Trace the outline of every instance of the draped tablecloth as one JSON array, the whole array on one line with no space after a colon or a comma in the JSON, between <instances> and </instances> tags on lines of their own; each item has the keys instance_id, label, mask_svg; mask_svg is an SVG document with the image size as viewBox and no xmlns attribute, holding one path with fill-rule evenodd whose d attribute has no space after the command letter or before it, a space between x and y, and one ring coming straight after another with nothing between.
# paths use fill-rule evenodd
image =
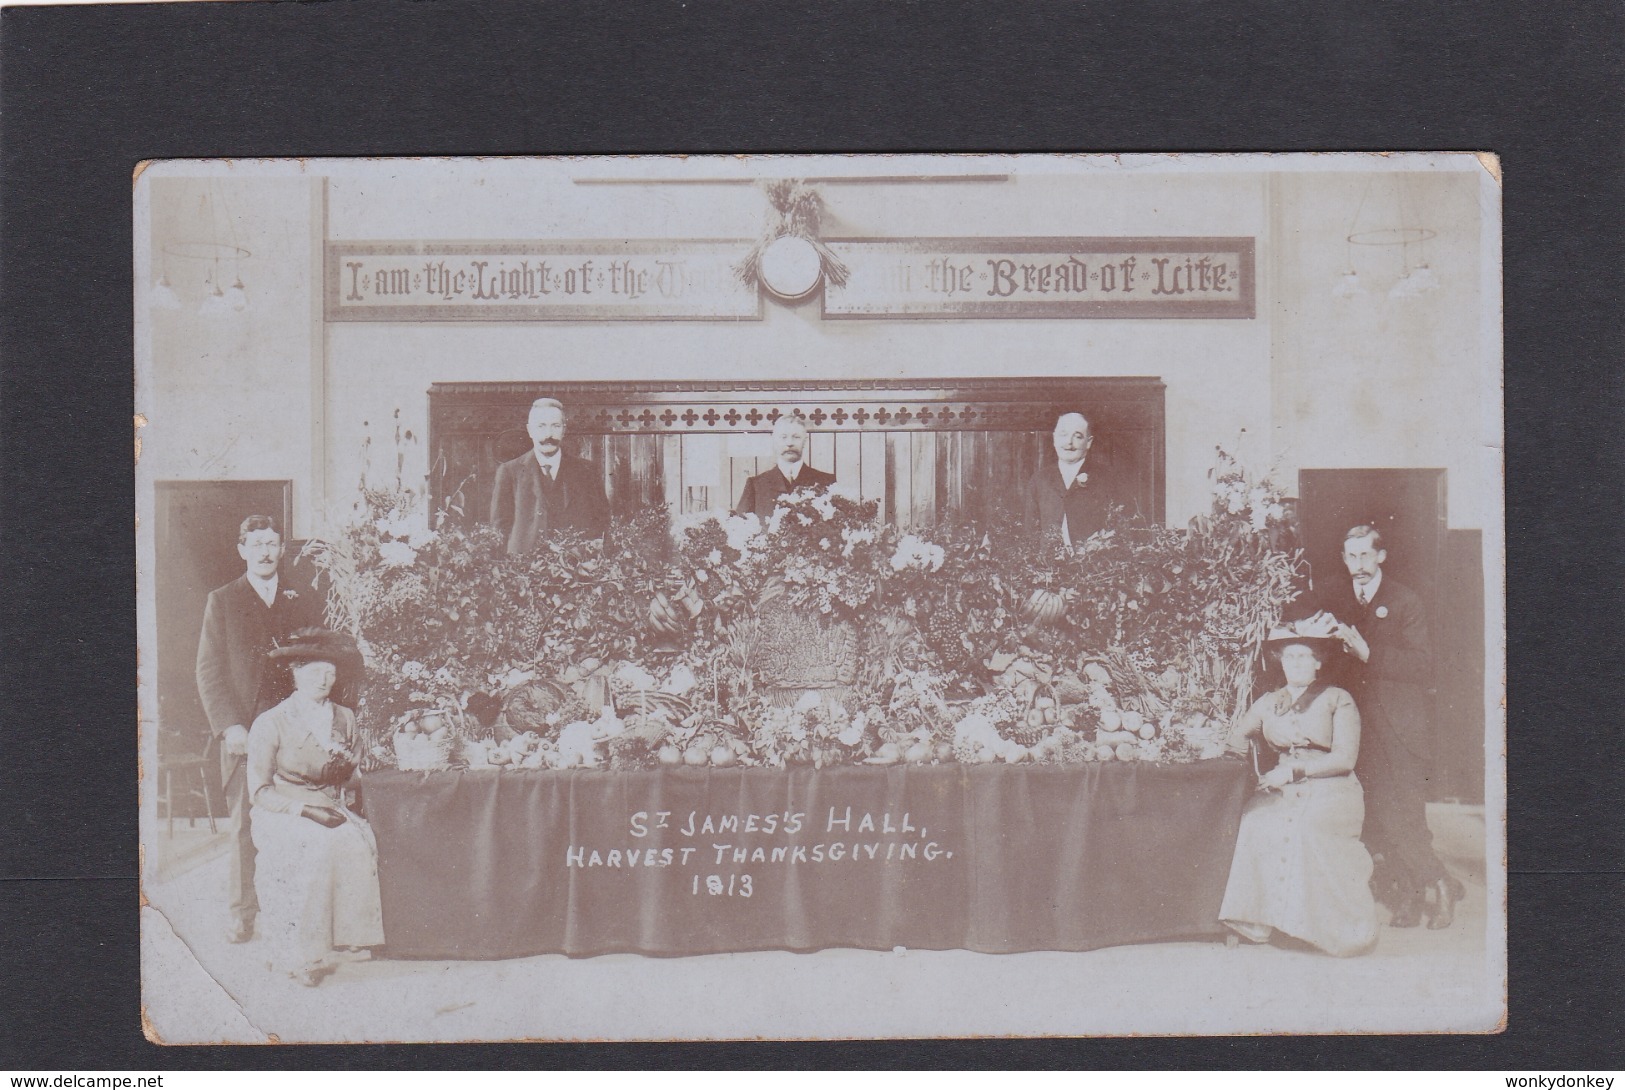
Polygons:
<instances>
[{"instance_id":1,"label":"draped tablecloth","mask_svg":"<svg viewBox=\"0 0 1625 1090\"><path fill-rule=\"evenodd\" d=\"M463 771L370 773L363 780L366 809L378 838L386 957L488 959L549 953L683 955L752 950L880 949L1069 950L1220 934L1218 915L1250 776L1244 761L1223 759L1177 766L1111 762L1077 766L939 765L776 770L678 767L636 772Z\"/></svg>"}]
</instances>

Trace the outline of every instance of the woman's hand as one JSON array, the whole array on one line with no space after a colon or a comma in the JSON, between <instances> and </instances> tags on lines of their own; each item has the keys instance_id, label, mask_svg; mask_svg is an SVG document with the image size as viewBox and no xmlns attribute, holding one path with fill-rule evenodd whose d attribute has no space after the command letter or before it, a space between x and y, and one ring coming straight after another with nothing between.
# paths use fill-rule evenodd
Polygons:
<instances>
[{"instance_id":1,"label":"woman's hand","mask_svg":"<svg viewBox=\"0 0 1625 1090\"><path fill-rule=\"evenodd\" d=\"M300 812L302 816L330 829L336 828L346 820L342 812L332 806L303 805Z\"/></svg>"},{"instance_id":2,"label":"woman's hand","mask_svg":"<svg viewBox=\"0 0 1625 1090\"><path fill-rule=\"evenodd\" d=\"M1260 778L1261 785L1268 788L1280 788L1292 782L1294 772L1293 767L1283 762L1278 764Z\"/></svg>"}]
</instances>

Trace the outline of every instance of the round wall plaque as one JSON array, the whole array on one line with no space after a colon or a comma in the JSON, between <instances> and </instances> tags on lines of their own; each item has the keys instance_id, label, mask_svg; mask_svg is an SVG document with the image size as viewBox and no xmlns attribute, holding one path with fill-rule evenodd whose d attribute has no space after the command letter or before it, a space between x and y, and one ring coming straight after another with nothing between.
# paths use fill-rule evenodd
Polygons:
<instances>
[{"instance_id":1,"label":"round wall plaque","mask_svg":"<svg viewBox=\"0 0 1625 1090\"><path fill-rule=\"evenodd\" d=\"M817 286L822 274L822 265L818 252L808 240L794 235L782 235L769 244L762 253L760 263L761 282L775 295L786 300L799 299L811 293Z\"/></svg>"}]
</instances>

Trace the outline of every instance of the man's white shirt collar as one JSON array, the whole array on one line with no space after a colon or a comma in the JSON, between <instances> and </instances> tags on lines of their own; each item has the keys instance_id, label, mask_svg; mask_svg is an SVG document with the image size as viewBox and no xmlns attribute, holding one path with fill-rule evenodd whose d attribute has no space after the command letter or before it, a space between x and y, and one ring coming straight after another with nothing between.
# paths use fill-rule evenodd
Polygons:
<instances>
[{"instance_id":1,"label":"man's white shirt collar","mask_svg":"<svg viewBox=\"0 0 1625 1090\"><path fill-rule=\"evenodd\" d=\"M1083 471L1085 463L1081 461L1073 463L1058 462L1064 485L1070 488ZM1087 482L1087 475L1083 477Z\"/></svg>"},{"instance_id":2,"label":"man's white shirt collar","mask_svg":"<svg viewBox=\"0 0 1625 1090\"><path fill-rule=\"evenodd\" d=\"M1363 593L1358 585L1355 586L1356 598L1366 603L1373 600L1382 582L1382 572L1380 568L1366 585Z\"/></svg>"},{"instance_id":3,"label":"man's white shirt collar","mask_svg":"<svg viewBox=\"0 0 1625 1090\"><path fill-rule=\"evenodd\" d=\"M556 452L550 456L541 454L533 448L533 452L540 467L545 471L550 471L549 475L556 480L560 466L561 452Z\"/></svg>"},{"instance_id":4,"label":"man's white shirt collar","mask_svg":"<svg viewBox=\"0 0 1625 1090\"><path fill-rule=\"evenodd\" d=\"M801 462L788 462L781 460L777 463L780 471L787 481L793 485L796 481L802 464Z\"/></svg>"},{"instance_id":5,"label":"man's white shirt collar","mask_svg":"<svg viewBox=\"0 0 1625 1090\"><path fill-rule=\"evenodd\" d=\"M247 577L251 586L262 600L268 607L273 605L278 587L278 575L274 574L269 580L262 579L252 573L247 573Z\"/></svg>"}]
</instances>

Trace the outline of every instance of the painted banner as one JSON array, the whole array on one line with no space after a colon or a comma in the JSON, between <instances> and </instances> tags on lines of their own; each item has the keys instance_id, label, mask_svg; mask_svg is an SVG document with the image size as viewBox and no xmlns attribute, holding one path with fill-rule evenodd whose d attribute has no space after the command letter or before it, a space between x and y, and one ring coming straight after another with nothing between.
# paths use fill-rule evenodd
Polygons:
<instances>
[{"instance_id":1,"label":"painted banner","mask_svg":"<svg viewBox=\"0 0 1625 1090\"><path fill-rule=\"evenodd\" d=\"M749 240L607 240L597 241L411 242L328 242L326 250L325 314L328 321L391 322L603 320L759 320L762 315L760 292L737 276L735 268L751 247Z\"/></svg>"},{"instance_id":2,"label":"painted banner","mask_svg":"<svg viewBox=\"0 0 1625 1090\"><path fill-rule=\"evenodd\" d=\"M1255 318L1255 240L1251 238L926 238L903 240L825 239L850 272L844 284L825 283L822 314L831 319L903 318Z\"/></svg>"}]
</instances>

